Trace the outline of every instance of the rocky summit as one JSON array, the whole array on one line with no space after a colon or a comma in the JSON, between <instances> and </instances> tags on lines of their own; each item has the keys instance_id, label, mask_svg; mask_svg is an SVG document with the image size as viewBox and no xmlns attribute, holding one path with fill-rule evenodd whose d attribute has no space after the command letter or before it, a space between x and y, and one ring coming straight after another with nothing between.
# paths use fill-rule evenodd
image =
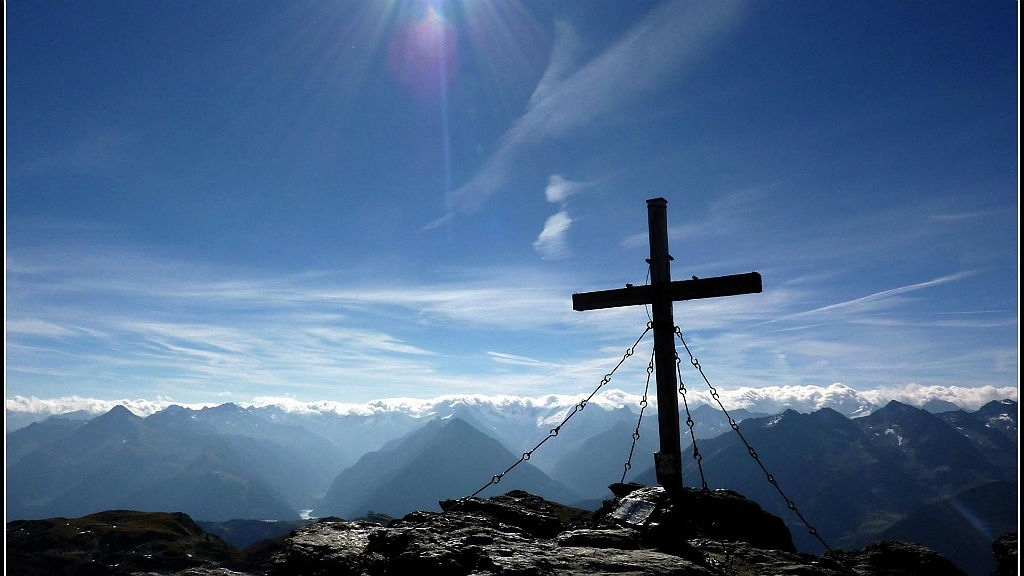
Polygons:
<instances>
[{"instance_id":1,"label":"rocky summit","mask_svg":"<svg viewBox=\"0 0 1024 576\"><path fill-rule=\"evenodd\" d=\"M788 574L806 576L908 575L951 576L964 574L949 561L925 547L901 542L876 542L860 550L829 552L822 556L797 553L784 522L735 492L690 490L669 494L659 487L620 484L612 487L616 496L594 512L561 505L520 490L487 499L472 498L440 502L442 512L414 512L384 527L376 523L325 518L292 531L286 535L239 551L201 530L184 515L123 512L110 512L75 520L59 519L11 522L7 527L7 574L131 574L192 576L213 575L327 575L443 574L458 575L721 575Z\"/></svg>"}]
</instances>

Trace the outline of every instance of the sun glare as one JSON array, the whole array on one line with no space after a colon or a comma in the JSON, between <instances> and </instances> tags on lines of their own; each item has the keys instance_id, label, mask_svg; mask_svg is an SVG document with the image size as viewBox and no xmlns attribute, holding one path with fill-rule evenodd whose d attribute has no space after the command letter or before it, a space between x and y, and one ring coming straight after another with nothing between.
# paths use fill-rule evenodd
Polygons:
<instances>
[{"instance_id":1,"label":"sun glare","mask_svg":"<svg viewBox=\"0 0 1024 576\"><path fill-rule=\"evenodd\" d=\"M387 56L388 66L398 82L416 96L430 100L438 100L444 97L446 89L458 73L457 37L453 27L444 15L442 2L434 0L418 3L412 17L401 23L390 40Z\"/></svg>"}]
</instances>

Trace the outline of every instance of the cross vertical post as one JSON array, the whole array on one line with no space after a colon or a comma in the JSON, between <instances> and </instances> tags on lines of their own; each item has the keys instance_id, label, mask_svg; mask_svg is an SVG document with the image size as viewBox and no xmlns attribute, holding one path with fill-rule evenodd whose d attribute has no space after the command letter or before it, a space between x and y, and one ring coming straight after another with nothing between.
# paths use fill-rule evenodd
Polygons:
<instances>
[{"instance_id":1,"label":"cross vertical post","mask_svg":"<svg viewBox=\"0 0 1024 576\"><path fill-rule=\"evenodd\" d=\"M675 325L673 317L673 301L719 297L762 292L761 275L756 272L716 277L677 281L671 281L670 263L673 259L668 251L667 202L664 198L647 199L650 249L650 284L643 286L626 285L626 288L573 294L573 310L582 311L644 304L652 306L652 324L656 370L660 449L655 455L655 469L658 483L669 490L682 490L682 466L676 372Z\"/></svg>"},{"instance_id":2,"label":"cross vertical post","mask_svg":"<svg viewBox=\"0 0 1024 576\"><path fill-rule=\"evenodd\" d=\"M647 200L650 249L650 284L652 288L651 304L657 391L660 450L655 455L655 469L658 483L667 489L682 489L680 434L676 383L673 305L669 290L671 281L670 264L672 258L668 252L667 202L663 197Z\"/></svg>"}]
</instances>

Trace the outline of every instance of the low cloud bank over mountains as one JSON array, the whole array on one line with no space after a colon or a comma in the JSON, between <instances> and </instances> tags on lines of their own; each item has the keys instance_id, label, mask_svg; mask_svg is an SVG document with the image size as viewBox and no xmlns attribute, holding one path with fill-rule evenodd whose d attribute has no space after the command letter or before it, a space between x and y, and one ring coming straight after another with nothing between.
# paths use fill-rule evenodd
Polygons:
<instances>
[{"instance_id":1,"label":"low cloud bank over mountains","mask_svg":"<svg viewBox=\"0 0 1024 576\"><path fill-rule=\"evenodd\" d=\"M993 400L1018 399L1018 388L986 386L975 387L906 385L898 387L881 387L869 390L859 390L838 383L827 386L770 386L755 388L719 389L718 393L726 410L745 409L751 413L774 414L789 409L806 413L825 408L831 408L848 417L863 416L885 405L891 400L937 412L956 409L975 410ZM488 406L497 410L550 410L553 419L587 396L588 390L574 395L554 394L536 397L473 395L450 395L427 399L388 398L362 403L348 403L324 400L308 402L278 397L258 397L248 402L235 402L247 408L274 408L290 414L320 413L325 416L359 416L389 414L420 418L440 415L453 406ZM98 399L73 396L47 399L16 396L5 399L7 432L54 415L88 418L105 413L116 405L124 406L137 415L144 417L174 405L195 409L214 406L220 403L182 403L167 399ZM591 402L606 408L628 408L638 412L641 395L610 389L598 393ZM692 389L688 397L691 405L715 404L708 391L690 383ZM653 392L650 401L655 404Z\"/></svg>"}]
</instances>

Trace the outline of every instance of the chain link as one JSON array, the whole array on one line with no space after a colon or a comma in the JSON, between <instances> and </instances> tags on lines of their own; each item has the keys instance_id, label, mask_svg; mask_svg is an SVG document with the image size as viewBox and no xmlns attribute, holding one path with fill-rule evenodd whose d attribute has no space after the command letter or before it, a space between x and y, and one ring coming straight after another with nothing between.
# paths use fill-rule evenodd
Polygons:
<instances>
[{"instance_id":1,"label":"chain link","mask_svg":"<svg viewBox=\"0 0 1024 576\"><path fill-rule=\"evenodd\" d=\"M694 423L688 405L686 394L686 390L681 371L681 359L677 353L675 359L676 370L679 383L679 392L682 397L686 415L686 422L691 438L693 450L693 458L696 462L701 480L701 491L705 493L710 492L705 477L702 466L702 457L698 448L694 430ZM676 327L677 332L679 327Z\"/></svg>"},{"instance_id":2,"label":"chain link","mask_svg":"<svg viewBox=\"0 0 1024 576\"><path fill-rule=\"evenodd\" d=\"M698 360L693 354L683 336L680 328L676 326L673 330L689 356L690 362L699 373L707 385L711 395L746 448L749 455L753 458L764 473L767 480L776 490L785 502L788 509L792 511L808 529L808 533L813 536L829 551L833 550L799 510L794 502L784 493L774 476L768 470L756 451L744 437L737 422L728 412L722 402L719 394L704 372ZM561 422L532 448L522 454L520 458L499 474L492 476L491 480L463 500L475 497L490 486L500 483L503 477L523 462L530 460L534 452L550 439L558 436L561 429L575 414L583 410L601 388L608 384L613 376L626 360L634 354L636 348L643 339L653 328L653 322L648 322L645 330L627 350L612 370L603 377L595 389L586 397L573 406ZM682 396L687 417L686 422L693 445L693 457L697 464L701 479L701 490L705 492L709 491L702 467L702 456L698 450L694 428L694 424L686 396L687 391L681 373L681 357L677 354L675 359L677 375L679 380L679 392ZM649 390L650 380L654 370L654 351L647 369L647 383L640 404L641 408L636 428L633 434L633 442L624 469L622 477L623 483L631 465L631 459L640 436L640 428L644 412L648 404L647 398Z\"/></svg>"},{"instance_id":3,"label":"chain link","mask_svg":"<svg viewBox=\"0 0 1024 576\"><path fill-rule=\"evenodd\" d=\"M627 359L632 356L638 344L653 328L653 322L648 322L645 330L625 352L623 356L611 371L605 375L597 386L587 397L573 406L560 424L550 430L548 434L530 450L523 453L519 459L502 472L493 476L490 481L462 500L473 498L492 485L498 484L505 475L523 462L529 460L534 452L550 439L556 437L563 426L577 413L583 410L600 389L610 382L612 377Z\"/></svg>"},{"instance_id":4,"label":"chain link","mask_svg":"<svg viewBox=\"0 0 1024 576\"><path fill-rule=\"evenodd\" d=\"M767 480L776 490L785 502L788 509L794 512L799 519L807 528L810 535L815 537L829 552L834 551L818 532L808 521L798 509L796 505L783 491L773 475L769 472L757 453L740 431L738 423L731 416L725 408L716 389L711 383L703 371L698 360L694 357L682 335L681 329L677 326L674 331L689 355L691 363L701 375L708 387L711 395L727 418L730 426L736 433L747 449L748 453L757 463L765 475Z\"/></svg>"},{"instance_id":5,"label":"chain link","mask_svg":"<svg viewBox=\"0 0 1024 576\"><path fill-rule=\"evenodd\" d=\"M639 404L641 408L639 414L635 430L632 436L632 443L624 468L620 482L625 483L627 473L631 468L631 460L635 450L637 442L640 437L640 429L645 409L648 405L648 394L651 377L654 371L654 360L655 362L654 350L652 349L651 359L647 368L647 375L645 388L643 396Z\"/></svg>"}]
</instances>

